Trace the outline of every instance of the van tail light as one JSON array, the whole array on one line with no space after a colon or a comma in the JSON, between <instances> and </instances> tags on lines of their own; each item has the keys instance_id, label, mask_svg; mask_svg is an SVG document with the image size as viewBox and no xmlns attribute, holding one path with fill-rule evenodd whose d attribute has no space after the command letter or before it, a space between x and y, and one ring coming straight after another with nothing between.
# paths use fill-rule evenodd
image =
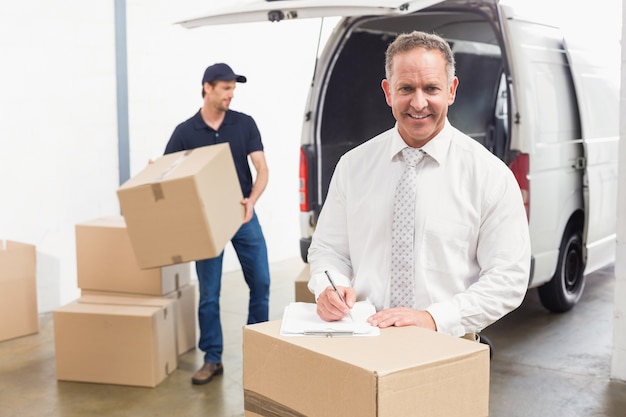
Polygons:
<instances>
[{"instance_id":1,"label":"van tail light","mask_svg":"<svg viewBox=\"0 0 626 417\"><path fill-rule=\"evenodd\" d=\"M300 210L301 212L305 212L309 211L308 178L308 161L307 157L303 148L300 148L299 178L299 188Z\"/></svg>"},{"instance_id":2,"label":"van tail light","mask_svg":"<svg viewBox=\"0 0 626 417\"><path fill-rule=\"evenodd\" d=\"M529 211L530 193L528 176L529 168L529 158L528 154L523 153L519 153L512 161L509 165L509 167L512 171L520 187L522 195L524 205L526 210L527 217L529 220Z\"/></svg>"}]
</instances>

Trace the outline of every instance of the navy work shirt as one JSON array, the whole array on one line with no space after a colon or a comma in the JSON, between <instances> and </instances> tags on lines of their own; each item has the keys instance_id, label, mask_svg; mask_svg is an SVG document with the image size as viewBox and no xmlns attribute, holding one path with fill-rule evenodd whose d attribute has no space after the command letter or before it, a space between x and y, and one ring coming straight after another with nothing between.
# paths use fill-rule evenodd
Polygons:
<instances>
[{"instance_id":1,"label":"navy work shirt","mask_svg":"<svg viewBox=\"0 0 626 417\"><path fill-rule=\"evenodd\" d=\"M263 151L263 146L257 125L251 116L232 110L227 110L223 121L217 131L207 125L204 121L199 111L189 119L179 124L175 129L165 149L165 154L221 143L229 143L241 188L244 198L249 197L253 186L252 177L247 157L251 153L257 151Z\"/></svg>"}]
</instances>

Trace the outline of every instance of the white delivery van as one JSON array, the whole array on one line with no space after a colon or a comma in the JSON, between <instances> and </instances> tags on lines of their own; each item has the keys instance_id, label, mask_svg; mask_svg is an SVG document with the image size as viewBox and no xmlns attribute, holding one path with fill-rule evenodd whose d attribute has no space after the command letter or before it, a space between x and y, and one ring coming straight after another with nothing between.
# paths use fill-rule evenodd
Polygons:
<instances>
[{"instance_id":1,"label":"white delivery van","mask_svg":"<svg viewBox=\"0 0 626 417\"><path fill-rule=\"evenodd\" d=\"M520 185L527 211L531 237L532 259L531 287L537 287L542 304L551 311L562 312L574 307L584 290L584 275L615 261L619 93L619 47L608 53L597 44L591 49L564 34L558 27L544 23L503 1L421 0L410 1L302 0L257 0L232 5L231 10L217 10L212 14L179 23L187 27L213 24L335 16L342 16L318 57L304 116L301 144L300 168L301 254L304 261L335 165L342 154L394 125L392 114L384 99L380 84L383 77L386 46L400 33L418 30L437 33L448 40L455 54L457 75L460 81L455 102L449 109L449 119L452 124L481 143L510 166Z\"/></svg>"}]
</instances>

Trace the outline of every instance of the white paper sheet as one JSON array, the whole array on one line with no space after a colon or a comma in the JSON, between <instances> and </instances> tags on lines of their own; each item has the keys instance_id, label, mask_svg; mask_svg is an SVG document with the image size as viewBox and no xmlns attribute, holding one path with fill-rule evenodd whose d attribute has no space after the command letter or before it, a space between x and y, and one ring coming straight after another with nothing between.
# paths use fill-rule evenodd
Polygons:
<instances>
[{"instance_id":1,"label":"white paper sheet","mask_svg":"<svg viewBox=\"0 0 626 417\"><path fill-rule=\"evenodd\" d=\"M327 322L323 320L317 315L315 303L293 302L286 307L284 311L280 334L284 336L322 336L326 337L349 336L376 336L380 334L379 328L371 326L367 321L368 317L375 313L375 307L370 301L358 301L351 310L353 320L347 317L339 321L331 322Z\"/></svg>"}]
</instances>

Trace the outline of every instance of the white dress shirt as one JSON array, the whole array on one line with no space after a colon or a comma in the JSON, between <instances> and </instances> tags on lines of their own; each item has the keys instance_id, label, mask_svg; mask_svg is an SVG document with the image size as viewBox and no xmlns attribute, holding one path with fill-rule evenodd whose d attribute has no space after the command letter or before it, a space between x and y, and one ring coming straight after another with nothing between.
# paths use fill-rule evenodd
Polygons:
<instances>
[{"instance_id":1,"label":"white dress shirt","mask_svg":"<svg viewBox=\"0 0 626 417\"><path fill-rule=\"evenodd\" d=\"M428 311L435 321L438 331L456 336L478 332L520 305L527 291L530 266L530 244L527 218L518 184L509 168L481 144L457 130L446 121L444 129L421 149L426 153L417 167L417 191L415 215L415 261L414 276L416 301L414 308ZM354 287L358 300L368 298L379 310L389 307L390 260L394 191L404 168L400 152L406 145L395 127L346 153L336 166L326 199L314 233L308 255L311 271L309 288L317 297L329 284L325 270L331 273L337 285Z\"/></svg>"}]
</instances>

